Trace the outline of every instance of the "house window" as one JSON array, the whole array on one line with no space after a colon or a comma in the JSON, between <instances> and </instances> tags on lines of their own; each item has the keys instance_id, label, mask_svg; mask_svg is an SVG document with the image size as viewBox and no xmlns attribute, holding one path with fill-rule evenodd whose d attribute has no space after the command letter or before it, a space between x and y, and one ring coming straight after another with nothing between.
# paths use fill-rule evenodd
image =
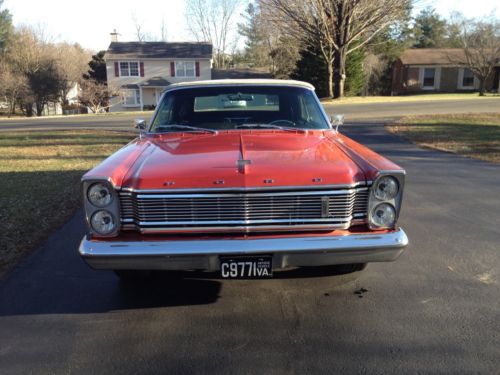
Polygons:
<instances>
[{"instance_id":1,"label":"house window","mask_svg":"<svg viewBox=\"0 0 500 375\"><path fill-rule=\"evenodd\" d=\"M139 76L139 63L137 62L120 62L120 76Z\"/></svg>"},{"instance_id":2,"label":"house window","mask_svg":"<svg viewBox=\"0 0 500 375\"><path fill-rule=\"evenodd\" d=\"M424 70L423 83L423 87L428 88L434 87L435 85L436 68L425 68Z\"/></svg>"},{"instance_id":3,"label":"house window","mask_svg":"<svg viewBox=\"0 0 500 375\"><path fill-rule=\"evenodd\" d=\"M122 102L124 106L139 106L141 102L140 94L140 90L138 89L125 89L123 90L122 91Z\"/></svg>"},{"instance_id":4,"label":"house window","mask_svg":"<svg viewBox=\"0 0 500 375\"><path fill-rule=\"evenodd\" d=\"M189 61L179 61L175 63L175 75L178 77L195 77L195 62Z\"/></svg>"},{"instance_id":5,"label":"house window","mask_svg":"<svg viewBox=\"0 0 500 375\"><path fill-rule=\"evenodd\" d=\"M466 68L463 70L462 87L473 87L474 85L474 75L472 71L470 69Z\"/></svg>"}]
</instances>

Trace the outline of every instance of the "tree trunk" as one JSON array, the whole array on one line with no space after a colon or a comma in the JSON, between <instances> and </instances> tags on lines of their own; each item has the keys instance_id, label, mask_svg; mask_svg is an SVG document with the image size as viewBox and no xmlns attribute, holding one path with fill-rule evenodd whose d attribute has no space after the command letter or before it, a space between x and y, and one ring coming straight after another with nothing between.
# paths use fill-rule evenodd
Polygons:
<instances>
[{"instance_id":1,"label":"tree trunk","mask_svg":"<svg viewBox=\"0 0 500 375\"><path fill-rule=\"evenodd\" d=\"M15 114L16 105L16 101L14 100L13 99L10 105L9 117Z\"/></svg>"},{"instance_id":2,"label":"tree trunk","mask_svg":"<svg viewBox=\"0 0 500 375\"><path fill-rule=\"evenodd\" d=\"M485 80L480 78L479 79L479 96L484 96L485 92Z\"/></svg>"},{"instance_id":3,"label":"tree trunk","mask_svg":"<svg viewBox=\"0 0 500 375\"><path fill-rule=\"evenodd\" d=\"M333 98L334 95L333 86L334 73L333 64L330 62L328 62L328 94L329 98Z\"/></svg>"},{"instance_id":4,"label":"tree trunk","mask_svg":"<svg viewBox=\"0 0 500 375\"><path fill-rule=\"evenodd\" d=\"M334 68L334 99L341 98L344 96L344 85L346 76L345 75L345 60L346 58L344 49L339 49L341 50L335 51Z\"/></svg>"},{"instance_id":5,"label":"tree trunk","mask_svg":"<svg viewBox=\"0 0 500 375\"><path fill-rule=\"evenodd\" d=\"M42 116L43 113L44 103L37 102L36 105L36 109L37 115L38 117Z\"/></svg>"}]
</instances>

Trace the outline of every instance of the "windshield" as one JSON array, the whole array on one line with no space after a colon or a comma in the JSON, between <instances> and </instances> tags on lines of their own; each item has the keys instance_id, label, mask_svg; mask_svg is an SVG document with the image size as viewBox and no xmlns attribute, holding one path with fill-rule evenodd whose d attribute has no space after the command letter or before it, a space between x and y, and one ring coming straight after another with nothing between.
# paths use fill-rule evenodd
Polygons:
<instances>
[{"instance_id":1,"label":"windshield","mask_svg":"<svg viewBox=\"0 0 500 375\"><path fill-rule=\"evenodd\" d=\"M150 132L191 131L245 129L257 128L262 129L330 129L329 125L322 113L319 102L313 91L299 87L245 86L221 86L219 87L186 88L167 92L163 98L150 128Z\"/></svg>"}]
</instances>

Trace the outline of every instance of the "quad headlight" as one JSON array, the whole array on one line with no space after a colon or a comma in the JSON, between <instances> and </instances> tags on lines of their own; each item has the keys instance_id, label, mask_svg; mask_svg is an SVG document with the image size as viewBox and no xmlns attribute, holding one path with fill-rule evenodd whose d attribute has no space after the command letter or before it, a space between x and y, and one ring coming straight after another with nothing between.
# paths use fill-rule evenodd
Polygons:
<instances>
[{"instance_id":1,"label":"quad headlight","mask_svg":"<svg viewBox=\"0 0 500 375\"><path fill-rule=\"evenodd\" d=\"M402 200L402 196L405 176L404 171L391 171L390 173L384 172L376 179L372 186L369 200L368 221L370 229L390 229L395 227L398 218Z\"/></svg>"},{"instance_id":2,"label":"quad headlight","mask_svg":"<svg viewBox=\"0 0 500 375\"><path fill-rule=\"evenodd\" d=\"M396 212L394 206L387 203L381 203L373 208L370 216L371 222L374 225L379 228L389 228L393 227L396 221Z\"/></svg>"},{"instance_id":3,"label":"quad headlight","mask_svg":"<svg viewBox=\"0 0 500 375\"><path fill-rule=\"evenodd\" d=\"M387 200L394 199L398 193L399 189L399 185L397 180L391 176L382 176L377 180L375 185L373 188L375 197L380 200Z\"/></svg>"},{"instance_id":4,"label":"quad headlight","mask_svg":"<svg viewBox=\"0 0 500 375\"><path fill-rule=\"evenodd\" d=\"M97 207L103 207L108 206L111 202L112 204L113 196L111 193L110 189L107 184L101 183L96 183L91 185L87 192L87 196L90 203Z\"/></svg>"},{"instance_id":5,"label":"quad headlight","mask_svg":"<svg viewBox=\"0 0 500 375\"><path fill-rule=\"evenodd\" d=\"M113 185L109 180L104 178L88 178L84 177L82 180L82 184L87 225L91 233L97 236L107 237L118 236L121 224L120 219L120 204L117 193Z\"/></svg>"},{"instance_id":6,"label":"quad headlight","mask_svg":"<svg viewBox=\"0 0 500 375\"><path fill-rule=\"evenodd\" d=\"M107 235L115 231L116 227L116 220L110 212L106 210L100 210L95 212L92 216L90 220L90 224L93 230L99 234L103 235Z\"/></svg>"}]
</instances>

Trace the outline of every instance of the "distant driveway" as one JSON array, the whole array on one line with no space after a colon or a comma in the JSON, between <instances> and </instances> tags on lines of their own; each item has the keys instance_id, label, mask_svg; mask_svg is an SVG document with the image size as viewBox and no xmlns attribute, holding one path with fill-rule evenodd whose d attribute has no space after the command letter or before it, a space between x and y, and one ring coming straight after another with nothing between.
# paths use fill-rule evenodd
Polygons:
<instances>
[{"instance_id":1,"label":"distant driveway","mask_svg":"<svg viewBox=\"0 0 500 375\"><path fill-rule=\"evenodd\" d=\"M362 119L392 119L407 115L443 114L456 113L471 113L500 112L500 98L485 98L480 100L476 98L471 100L463 99L454 100L416 101L378 103L334 104L325 104L324 107L329 114L344 114L347 121L354 121Z\"/></svg>"},{"instance_id":2,"label":"distant driveway","mask_svg":"<svg viewBox=\"0 0 500 375\"><path fill-rule=\"evenodd\" d=\"M470 99L425 101L380 103L330 104L325 104L326 111L330 114L345 114L347 121L374 119L380 120L397 118L404 115L419 114L465 113L474 112L500 112L500 98L485 98L483 99ZM83 129L90 129L131 130L134 118L149 118L153 112L145 112L141 114L122 114L78 116L20 119L0 119L0 131L24 130Z\"/></svg>"}]
</instances>

